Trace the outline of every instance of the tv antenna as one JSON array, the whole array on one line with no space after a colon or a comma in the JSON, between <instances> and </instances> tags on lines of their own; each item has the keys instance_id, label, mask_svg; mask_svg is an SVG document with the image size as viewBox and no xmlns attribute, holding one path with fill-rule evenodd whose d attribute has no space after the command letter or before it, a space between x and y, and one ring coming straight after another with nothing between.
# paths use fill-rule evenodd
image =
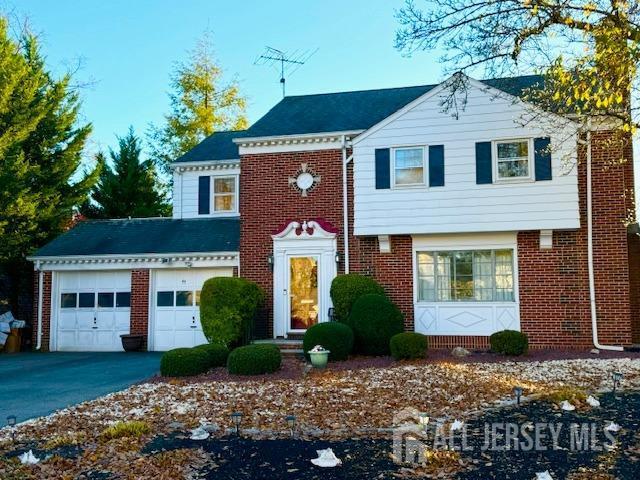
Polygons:
<instances>
[{"instance_id":1,"label":"tv antenna","mask_svg":"<svg viewBox=\"0 0 640 480\"><path fill-rule=\"evenodd\" d=\"M272 66L280 73L280 82L282 86L282 95L285 96L286 77L293 75L310 57L316 53L318 49L301 51L299 50L289 53L267 46L264 51L255 61L254 65L263 65Z\"/></svg>"}]
</instances>

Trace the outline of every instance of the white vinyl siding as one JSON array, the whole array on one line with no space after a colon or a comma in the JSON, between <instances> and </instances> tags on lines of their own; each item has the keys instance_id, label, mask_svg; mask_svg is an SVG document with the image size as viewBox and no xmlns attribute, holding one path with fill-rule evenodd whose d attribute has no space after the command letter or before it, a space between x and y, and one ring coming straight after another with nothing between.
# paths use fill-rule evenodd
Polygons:
<instances>
[{"instance_id":1,"label":"white vinyl siding","mask_svg":"<svg viewBox=\"0 0 640 480\"><path fill-rule=\"evenodd\" d=\"M579 228L578 192L575 162L576 139L574 131L558 129L550 136L554 150L552 154L552 180L543 182L525 181L509 181L480 185L476 183L475 142L492 142L502 139L530 139L549 136L548 131L532 122L522 126L522 117L527 115L525 108L510 98L496 97L494 92L487 92L470 85L468 92L467 104L457 120L443 110L438 93L419 103L362 139L354 141L354 230L357 235L452 233ZM445 185L436 189L422 188L393 188L386 190L375 190L375 149L404 145L431 145L444 145L445 157ZM529 170L532 180L534 166L531 160Z\"/></svg>"},{"instance_id":2,"label":"white vinyl siding","mask_svg":"<svg viewBox=\"0 0 640 480\"><path fill-rule=\"evenodd\" d=\"M174 173L173 198L173 218L221 217L239 215L239 168L230 168L223 170L198 171L198 170ZM211 174L211 181L210 192L211 198L210 215L198 215L198 200L199 176ZM217 182L218 179L233 180L233 182ZM233 206L230 210L226 210L229 206Z\"/></svg>"}]
</instances>

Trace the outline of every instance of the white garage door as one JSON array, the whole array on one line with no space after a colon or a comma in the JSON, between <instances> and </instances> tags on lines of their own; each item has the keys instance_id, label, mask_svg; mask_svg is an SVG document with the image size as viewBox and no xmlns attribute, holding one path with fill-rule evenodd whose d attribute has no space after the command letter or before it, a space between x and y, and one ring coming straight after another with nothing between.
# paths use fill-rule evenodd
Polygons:
<instances>
[{"instance_id":1,"label":"white garage door","mask_svg":"<svg viewBox=\"0 0 640 480\"><path fill-rule=\"evenodd\" d=\"M154 292L153 297L154 307L153 350L162 351L180 347L190 347L207 342L202 330L199 312L199 299L202 286L207 279L222 276L233 276L232 268L212 269L156 270L154 277Z\"/></svg>"},{"instance_id":2,"label":"white garage door","mask_svg":"<svg viewBox=\"0 0 640 480\"><path fill-rule=\"evenodd\" d=\"M130 323L130 303L131 275L130 271L103 271L99 272L61 272L57 274L57 310L56 349L62 351L122 351L120 335L129 333Z\"/></svg>"}]
</instances>

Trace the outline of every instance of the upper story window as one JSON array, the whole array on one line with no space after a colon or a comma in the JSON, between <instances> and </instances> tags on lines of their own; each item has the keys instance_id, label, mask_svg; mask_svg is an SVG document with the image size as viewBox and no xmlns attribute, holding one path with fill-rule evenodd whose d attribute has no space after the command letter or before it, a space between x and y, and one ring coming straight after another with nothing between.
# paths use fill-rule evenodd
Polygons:
<instances>
[{"instance_id":1,"label":"upper story window","mask_svg":"<svg viewBox=\"0 0 640 480\"><path fill-rule=\"evenodd\" d=\"M404 147L393 149L393 184L400 187L404 186L425 185L425 147Z\"/></svg>"},{"instance_id":2,"label":"upper story window","mask_svg":"<svg viewBox=\"0 0 640 480\"><path fill-rule=\"evenodd\" d=\"M514 302L514 281L513 250L509 249L499 250L422 251L417 253L418 301L429 302L453 302L457 301L476 302L482 301L509 302Z\"/></svg>"},{"instance_id":3,"label":"upper story window","mask_svg":"<svg viewBox=\"0 0 640 480\"><path fill-rule=\"evenodd\" d=\"M496 180L518 180L531 178L531 154L532 150L529 139L516 139L518 140L498 141L494 141L494 156L497 164L495 169L496 173Z\"/></svg>"},{"instance_id":4,"label":"upper story window","mask_svg":"<svg viewBox=\"0 0 640 480\"><path fill-rule=\"evenodd\" d=\"M232 212L236 210L236 177L213 177L214 188L213 191L213 212Z\"/></svg>"}]
</instances>

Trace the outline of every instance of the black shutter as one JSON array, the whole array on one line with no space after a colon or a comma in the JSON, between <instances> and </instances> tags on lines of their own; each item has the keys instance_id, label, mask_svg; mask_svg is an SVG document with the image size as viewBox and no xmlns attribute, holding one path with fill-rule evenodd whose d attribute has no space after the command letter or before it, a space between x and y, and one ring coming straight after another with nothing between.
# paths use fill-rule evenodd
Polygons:
<instances>
[{"instance_id":1,"label":"black shutter","mask_svg":"<svg viewBox=\"0 0 640 480\"><path fill-rule=\"evenodd\" d=\"M493 180L492 175L492 147L491 142L478 142L475 144L476 156L476 184L491 184Z\"/></svg>"},{"instance_id":2,"label":"black shutter","mask_svg":"<svg viewBox=\"0 0 640 480\"><path fill-rule=\"evenodd\" d=\"M429 145L429 186L432 187L444 186L445 182L444 177L444 145Z\"/></svg>"},{"instance_id":3,"label":"black shutter","mask_svg":"<svg viewBox=\"0 0 640 480\"><path fill-rule=\"evenodd\" d=\"M375 189L390 189L390 149L386 148L387 149L375 149Z\"/></svg>"},{"instance_id":4,"label":"black shutter","mask_svg":"<svg viewBox=\"0 0 640 480\"><path fill-rule=\"evenodd\" d=\"M210 190L211 176L199 176L198 193L198 214L202 215L210 213Z\"/></svg>"},{"instance_id":5,"label":"black shutter","mask_svg":"<svg viewBox=\"0 0 640 480\"><path fill-rule=\"evenodd\" d=\"M535 164L535 180L537 181L552 180L551 155L549 147L550 143L550 137L534 138Z\"/></svg>"}]
</instances>

